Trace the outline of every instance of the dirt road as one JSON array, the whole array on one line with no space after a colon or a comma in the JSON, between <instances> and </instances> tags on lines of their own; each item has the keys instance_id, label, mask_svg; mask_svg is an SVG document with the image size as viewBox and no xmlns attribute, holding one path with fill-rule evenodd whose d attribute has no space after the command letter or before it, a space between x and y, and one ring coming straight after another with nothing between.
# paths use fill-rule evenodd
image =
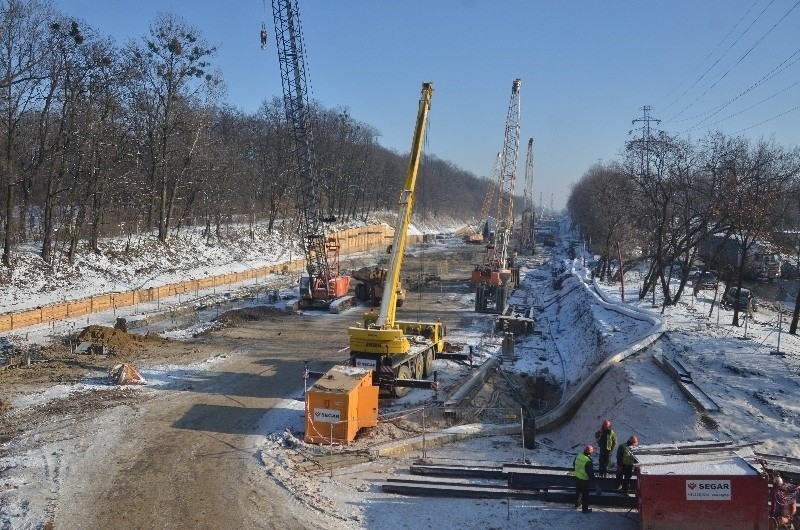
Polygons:
<instances>
[{"instance_id":1,"label":"dirt road","mask_svg":"<svg viewBox=\"0 0 800 530\"><path fill-rule=\"evenodd\" d=\"M30 456L43 482L52 483L48 497L49 526L56 528L328 528L331 521L272 481L262 464L259 451L265 437L260 425L275 410L284 407L286 396L302 397L304 361L311 361L310 370L323 371L346 358L347 326L360 319L363 308L355 308L343 314L287 314L255 310L232 318L227 327L186 343L153 344L139 359L137 365L171 363L196 367L209 358L217 361L202 369L179 370L168 384L140 389L82 393L44 406L39 414L4 422L5 436L19 436L14 447ZM401 313L428 318L434 313L453 327L466 315L451 305L447 290L464 288L455 282L429 288L424 294L412 293ZM452 275L466 277L465 271L447 271Z\"/></svg>"},{"instance_id":2,"label":"dirt road","mask_svg":"<svg viewBox=\"0 0 800 530\"><path fill-rule=\"evenodd\" d=\"M279 405L282 398L302 387L303 361L311 357L329 358L321 366L342 358L330 337L338 334L351 318L347 315L295 316L239 323L235 326L213 334L196 345L199 355L224 355L229 358L208 371L190 373L173 388L153 391L133 407L106 411L118 421L113 448L94 448L92 421L74 434L77 443L86 444L87 453L103 456L88 465L72 465L65 469L61 487L63 496L58 502L53 519L55 528L213 528L240 527L259 528L316 527L306 514L296 514L290 498L267 478L259 461L258 447L264 436L257 434L258 423L268 410Z\"/></svg>"}]
</instances>

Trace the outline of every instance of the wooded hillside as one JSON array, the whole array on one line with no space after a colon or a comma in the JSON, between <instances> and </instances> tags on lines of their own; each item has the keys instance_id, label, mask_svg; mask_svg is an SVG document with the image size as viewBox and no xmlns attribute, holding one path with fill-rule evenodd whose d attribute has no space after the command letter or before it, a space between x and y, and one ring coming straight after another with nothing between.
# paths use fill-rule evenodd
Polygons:
<instances>
[{"instance_id":1,"label":"wooded hillside","mask_svg":"<svg viewBox=\"0 0 800 530\"><path fill-rule=\"evenodd\" d=\"M62 250L71 262L80 243L97 250L99 237L153 231L161 242L186 225L202 225L212 234L225 222L267 222L271 230L276 220L294 218L296 178L291 158L289 133L281 99L269 94L256 112L245 112L223 99L224 78L214 63L216 47L205 40L201 32L173 14L163 14L139 40L122 45L40 0L0 0L0 68L4 73L0 86L0 211L3 265L10 268L13 245L32 241L41 246L41 257L48 263ZM328 108L312 103L317 166L326 210L344 221L366 218L377 209L394 210L406 169L407 157L379 145L380 130L351 118L346 107ZM487 182L447 161L428 155L423 161L418 188L417 213L468 219L478 215Z\"/></svg>"}]
</instances>

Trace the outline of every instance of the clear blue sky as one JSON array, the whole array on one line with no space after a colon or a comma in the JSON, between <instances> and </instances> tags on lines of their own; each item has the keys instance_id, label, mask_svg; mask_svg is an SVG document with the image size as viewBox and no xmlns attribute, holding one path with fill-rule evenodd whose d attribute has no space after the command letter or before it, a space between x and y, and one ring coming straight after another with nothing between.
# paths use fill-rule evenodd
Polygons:
<instances>
[{"instance_id":1,"label":"clear blue sky","mask_svg":"<svg viewBox=\"0 0 800 530\"><path fill-rule=\"evenodd\" d=\"M521 98L522 127L517 184L521 194L528 137L535 138L535 203L553 196L556 209L563 208L572 184L595 162L616 159L644 105L651 105L663 129L699 138L711 129L757 138L768 137L789 148L800 144L800 104L800 64L791 64L800 57L800 7L797 0L552 1L542 0L301 0L300 5L313 97L328 107L348 107L354 118L374 125L381 133L381 144L404 153L409 151L421 82L432 81L435 87L426 150L480 176L487 175L502 141L512 80L523 79ZM215 60L227 81L229 104L252 112L265 100L281 94L270 1L254 0L54 0L62 11L83 20L120 43L144 36L159 11L172 11L196 27L220 50ZM263 19L269 29L269 48L260 50L259 33ZM751 89L772 71L774 76Z\"/></svg>"}]
</instances>

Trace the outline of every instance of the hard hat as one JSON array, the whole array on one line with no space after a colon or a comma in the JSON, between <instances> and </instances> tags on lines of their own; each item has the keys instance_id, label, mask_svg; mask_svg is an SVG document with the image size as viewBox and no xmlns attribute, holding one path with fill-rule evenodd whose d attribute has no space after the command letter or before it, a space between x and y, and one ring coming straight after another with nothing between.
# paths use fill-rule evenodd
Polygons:
<instances>
[{"instance_id":1,"label":"hard hat","mask_svg":"<svg viewBox=\"0 0 800 530\"><path fill-rule=\"evenodd\" d=\"M638 445L638 438L635 436L631 436L628 441L629 444L632 445Z\"/></svg>"},{"instance_id":2,"label":"hard hat","mask_svg":"<svg viewBox=\"0 0 800 530\"><path fill-rule=\"evenodd\" d=\"M594 451L594 450L593 446L589 444L590 445L586 445L584 449L584 453L588 455L592 454Z\"/></svg>"},{"instance_id":3,"label":"hard hat","mask_svg":"<svg viewBox=\"0 0 800 530\"><path fill-rule=\"evenodd\" d=\"M611 421L610 419L606 419L602 424L603 428L610 428L611 426Z\"/></svg>"},{"instance_id":4,"label":"hard hat","mask_svg":"<svg viewBox=\"0 0 800 530\"><path fill-rule=\"evenodd\" d=\"M774 485L779 486L783 485L783 480L780 476L776 476L773 482Z\"/></svg>"}]
</instances>

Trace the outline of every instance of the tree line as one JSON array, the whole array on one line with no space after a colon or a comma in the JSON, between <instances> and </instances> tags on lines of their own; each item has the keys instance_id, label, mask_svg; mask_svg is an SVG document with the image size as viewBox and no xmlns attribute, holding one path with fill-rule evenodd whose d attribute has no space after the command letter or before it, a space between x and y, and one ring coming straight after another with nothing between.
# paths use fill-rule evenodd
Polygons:
<instances>
[{"instance_id":1,"label":"tree line","mask_svg":"<svg viewBox=\"0 0 800 530\"><path fill-rule=\"evenodd\" d=\"M729 241L741 251L739 263L716 272L726 281L726 289L736 285L741 290L748 260L752 260L756 245L767 244L800 257L800 240L796 237L800 226L800 150L787 148L765 139L753 141L716 132L694 142L654 130L626 143L619 160L593 165L572 188L566 209L601 259L598 272L602 280L611 274L610 263L617 258L617 243L626 263L649 259L649 266L638 294L641 300L657 289L663 294L664 306L677 303L686 288L692 266L699 262L700 249L706 249L704 255L718 256ZM796 308L791 330L795 333L800 312ZM734 304L733 324L739 325L738 304ZM669 280L676 273L680 280L677 285Z\"/></svg>"},{"instance_id":2,"label":"tree line","mask_svg":"<svg viewBox=\"0 0 800 530\"><path fill-rule=\"evenodd\" d=\"M202 225L208 237L218 236L221 224L234 219L265 223L270 231L276 228L276 220L293 219L297 209L290 134L281 99L267 96L256 112L245 112L224 101L224 77L213 62L216 51L199 30L172 13L160 14L141 39L121 45L79 20L58 11L45 0L0 0L0 208L3 267L13 267L12 250L18 242L41 242L41 258L47 263L63 253L71 263L82 243L98 253L100 238L111 233L153 232L160 242L190 224ZM326 211L342 220L365 220L377 210L395 211L408 157L379 145L379 132L372 125L353 119L346 107L326 108L313 101L312 125L316 148L317 169ZM424 158L418 189L419 215L447 215L468 220L478 212L487 181L434 156Z\"/></svg>"}]
</instances>

